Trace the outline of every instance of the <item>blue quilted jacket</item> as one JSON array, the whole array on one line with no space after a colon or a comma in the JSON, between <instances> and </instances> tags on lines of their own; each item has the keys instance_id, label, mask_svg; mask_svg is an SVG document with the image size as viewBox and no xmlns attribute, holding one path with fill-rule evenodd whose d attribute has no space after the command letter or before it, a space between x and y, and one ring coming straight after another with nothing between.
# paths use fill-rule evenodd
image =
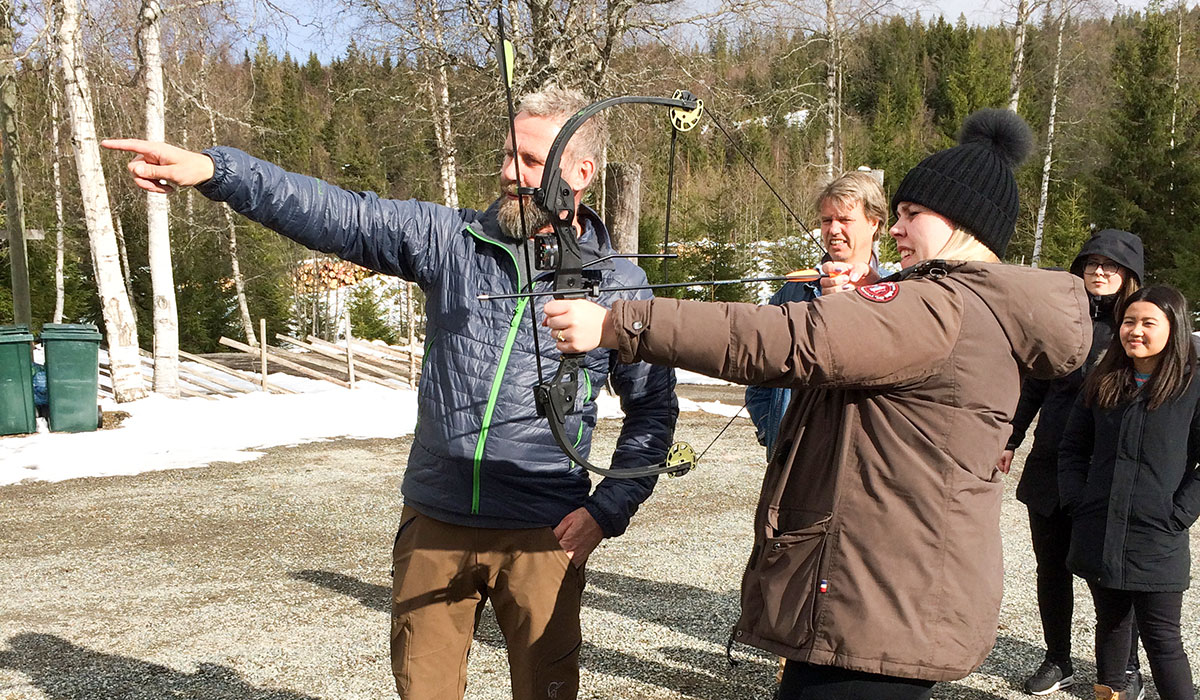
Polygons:
<instances>
[{"instance_id":1,"label":"blue quilted jacket","mask_svg":"<svg viewBox=\"0 0 1200 700\"><path fill-rule=\"evenodd\" d=\"M545 298L480 301L476 295L514 292L525 285L523 250L498 231L494 203L489 210L455 209L427 202L380 199L376 194L343 190L316 179L291 173L235 149L220 147L204 151L215 161L215 177L197 188L206 196L310 248L335 255L370 269L418 283L426 295L427 331L425 361L418 396L418 420L402 486L405 502L431 517L456 524L490 528L554 526L573 509L585 506L608 536L618 536L654 487L654 478L630 480L603 479L593 493L587 471L571 463L554 442L545 419L537 415L531 391L537 379L531 313L537 322L544 375L551 377L560 357L547 330L540 325ZM661 461L671 441L678 413L673 370L643 364L616 364L616 352L600 349L586 355L583 389L566 427L586 456L597 415L595 397L608 380L619 396L626 415L612 463L614 467L637 467ZM612 252L604 226L592 210L581 207L584 257ZM645 284L644 272L634 264L619 258L596 267L606 286ZM598 302L608 307L617 298L649 298L649 291L602 294ZM549 273L536 273L535 290L550 288Z\"/></svg>"}]
</instances>

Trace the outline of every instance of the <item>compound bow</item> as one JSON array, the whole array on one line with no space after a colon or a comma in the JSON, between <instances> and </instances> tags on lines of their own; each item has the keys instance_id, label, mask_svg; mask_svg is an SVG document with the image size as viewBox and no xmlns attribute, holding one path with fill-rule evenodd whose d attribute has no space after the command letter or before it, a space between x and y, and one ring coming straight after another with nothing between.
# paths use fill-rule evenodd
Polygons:
<instances>
[{"instance_id":1,"label":"compound bow","mask_svg":"<svg viewBox=\"0 0 1200 700\"><path fill-rule=\"evenodd\" d=\"M706 285L737 284L764 281L812 281L826 275L813 269L781 276L608 287L601 287L599 274L588 274L588 268L614 257L676 257L665 252L661 255L610 255L584 260L574 225L576 210L574 189L562 178L561 161L571 137L587 120L605 109L624 104L642 104L669 107L672 127L672 157L677 133L691 130L705 113L703 101L680 89L671 98L648 96L620 96L597 101L571 116L560 129L547 155L540 187L517 186L517 197L525 251L526 278L530 280L530 290L511 294L479 296L482 301L549 295L559 298L595 297L604 292ZM539 381L533 389L538 414L547 420L556 443L573 462L590 471L606 477L629 479L661 475L680 476L694 469L701 457L687 442L677 442L670 447L662 463L621 469L598 467L580 454L568 436L564 422L574 407L579 391L584 353L564 353L553 377L547 381L542 372L538 325L532 304L530 308ZM498 11L498 61L504 83L517 183L521 183L512 94L513 46L504 37L503 10ZM525 229L524 197L548 214L552 231L536 232L531 238ZM714 123L809 236L810 232L712 114L707 112ZM554 271L551 291L532 292L533 277L530 262L530 241L536 256L536 270ZM732 424L732 418L704 451ZM669 208L664 243L669 235ZM672 180L675 163L673 156L670 165Z\"/></svg>"}]
</instances>

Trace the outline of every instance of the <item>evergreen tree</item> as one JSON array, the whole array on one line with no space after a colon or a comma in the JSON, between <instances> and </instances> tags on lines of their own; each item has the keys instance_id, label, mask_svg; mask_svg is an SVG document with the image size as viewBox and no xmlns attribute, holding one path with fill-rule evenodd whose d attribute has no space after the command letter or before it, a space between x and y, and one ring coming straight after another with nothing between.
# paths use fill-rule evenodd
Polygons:
<instances>
[{"instance_id":1,"label":"evergreen tree","mask_svg":"<svg viewBox=\"0 0 1200 700\"><path fill-rule=\"evenodd\" d=\"M375 294L368 284L359 284L352 289L348 301L348 310L352 333L355 338L366 340L381 340L392 345L397 343L397 332L383 320L385 314Z\"/></svg>"},{"instance_id":2,"label":"evergreen tree","mask_svg":"<svg viewBox=\"0 0 1200 700\"><path fill-rule=\"evenodd\" d=\"M1195 303L1199 302L1195 251L1200 235L1200 163L1196 156L1198 122L1194 110L1179 112L1176 119L1175 148L1171 148L1171 113L1175 105L1171 87L1174 73L1174 22L1152 4L1136 33L1119 41L1114 54L1112 71L1118 91L1103 141L1107 156L1105 165L1097 171L1091 182L1092 214L1096 226L1124 228L1141 236L1145 247L1148 278L1181 286Z\"/></svg>"}]
</instances>

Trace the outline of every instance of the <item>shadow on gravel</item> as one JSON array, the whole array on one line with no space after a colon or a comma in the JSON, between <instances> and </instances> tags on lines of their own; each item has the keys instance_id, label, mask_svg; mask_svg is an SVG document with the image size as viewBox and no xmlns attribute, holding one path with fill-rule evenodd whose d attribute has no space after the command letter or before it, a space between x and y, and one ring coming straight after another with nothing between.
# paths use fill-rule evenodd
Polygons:
<instances>
[{"instance_id":1,"label":"shadow on gravel","mask_svg":"<svg viewBox=\"0 0 1200 700\"><path fill-rule=\"evenodd\" d=\"M724 644L738 615L739 601L737 592L719 593L684 584L665 583L590 569L587 573L588 586L585 590L583 602L584 606L658 624L709 642ZM289 574L292 578L328 589L356 600L366 608L390 614L390 587L369 583L341 573L319 570L302 570Z\"/></svg>"},{"instance_id":2,"label":"shadow on gravel","mask_svg":"<svg viewBox=\"0 0 1200 700\"><path fill-rule=\"evenodd\" d=\"M120 698L124 700L161 700L165 698L204 698L208 700L318 700L314 697L288 691L256 688L243 681L234 670L221 665L201 663L195 673L186 673L164 666L132 658L98 652L79 646L53 634L25 633L8 638L9 649L0 651L0 667L21 672L51 700L93 700L97 698Z\"/></svg>"},{"instance_id":3,"label":"shadow on gravel","mask_svg":"<svg viewBox=\"0 0 1200 700\"><path fill-rule=\"evenodd\" d=\"M739 667L730 668L724 655L686 647L660 647L654 651L666 658L672 666L614 650L594 646L585 640L581 655L581 665L591 671L625 677L704 700L753 697L764 698L774 692L774 662L770 659L738 653ZM657 624L711 643L724 644L739 612L738 591L721 593L685 584L662 582L589 569L583 605ZM1026 671L1034 669L1044 656L1044 649L1022 639L1002 635L978 672L1002 679L1010 690L1020 692ZM390 611L390 589L339 573L319 570L302 570L290 576L342 594L371 609L386 613ZM959 700L1001 700L1004 696L947 683L937 685L933 698ZM480 643L503 649L504 641L490 616L485 614L475 637ZM1065 697L1090 697L1090 684L1080 684L1062 693ZM1087 678L1094 676L1094 664L1077 659L1076 672Z\"/></svg>"},{"instance_id":4,"label":"shadow on gravel","mask_svg":"<svg viewBox=\"0 0 1200 700\"><path fill-rule=\"evenodd\" d=\"M390 614L390 605L391 587L368 583L359 579L339 573L320 570L303 570L289 574L291 578L313 584L336 592L356 600L366 608Z\"/></svg>"},{"instance_id":5,"label":"shadow on gravel","mask_svg":"<svg viewBox=\"0 0 1200 700\"><path fill-rule=\"evenodd\" d=\"M708 642L724 645L738 618L740 609L740 594L736 590L720 593L686 584L655 581L608 572L589 570L587 574L588 586L584 595L584 605L594 608L657 624Z\"/></svg>"},{"instance_id":6,"label":"shadow on gravel","mask_svg":"<svg viewBox=\"0 0 1200 700\"><path fill-rule=\"evenodd\" d=\"M723 655L686 647L660 647L654 650L670 661L669 665L623 652L596 646L585 640L580 655L581 666L592 672L621 676L674 691L699 700L729 700L737 698L767 698L774 692L773 676L775 668L773 660L738 654L740 665L732 669ZM720 594L687 585L669 584L593 570L587 573L589 587L585 590L584 605L661 624L704 640L723 645L734 618L714 620L716 612L731 607L735 618L738 603L736 594ZM319 570L302 570L291 574L292 578L328 589L356 600L367 608L383 613L390 613L390 589L339 573ZM480 643L499 649L504 647L503 639L490 616L486 613L475 636Z\"/></svg>"},{"instance_id":7,"label":"shadow on gravel","mask_svg":"<svg viewBox=\"0 0 1200 700\"><path fill-rule=\"evenodd\" d=\"M953 684L943 683L937 685L931 697L935 700L1003 700L1005 696L997 695L983 691L971 688L960 687Z\"/></svg>"},{"instance_id":8,"label":"shadow on gravel","mask_svg":"<svg viewBox=\"0 0 1200 700\"><path fill-rule=\"evenodd\" d=\"M764 658L749 658L740 654L738 667L730 667L723 653L713 653L693 648L675 647L660 647L654 650L678 665L671 665L592 645L585 640L580 653L581 666L593 672L625 677L645 684L657 686L697 700L738 700L746 698L766 699L772 697L776 687L774 682L775 662Z\"/></svg>"}]
</instances>

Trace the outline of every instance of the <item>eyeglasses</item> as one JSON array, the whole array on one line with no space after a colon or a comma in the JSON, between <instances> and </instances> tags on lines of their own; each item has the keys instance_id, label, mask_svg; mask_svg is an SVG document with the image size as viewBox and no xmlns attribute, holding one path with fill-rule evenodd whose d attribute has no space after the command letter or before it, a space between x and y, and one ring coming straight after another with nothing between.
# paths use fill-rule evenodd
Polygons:
<instances>
[{"instance_id":1,"label":"eyeglasses","mask_svg":"<svg viewBox=\"0 0 1200 700\"><path fill-rule=\"evenodd\" d=\"M1110 261L1101 263L1102 262L1088 261L1084 267L1084 273L1094 273L1100 271L1107 275L1115 274L1119 272L1121 267L1118 263Z\"/></svg>"}]
</instances>

